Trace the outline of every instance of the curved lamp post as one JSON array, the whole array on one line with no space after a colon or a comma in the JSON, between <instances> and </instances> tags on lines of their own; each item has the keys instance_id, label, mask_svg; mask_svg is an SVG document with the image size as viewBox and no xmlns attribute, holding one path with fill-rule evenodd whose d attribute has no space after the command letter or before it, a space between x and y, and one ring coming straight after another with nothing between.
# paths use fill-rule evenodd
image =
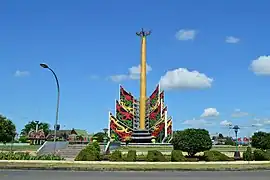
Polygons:
<instances>
[{"instance_id":1,"label":"curved lamp post","mask_svg":"<svg viewBox=\"0 0 270 180\"><path fill-rule=\"evenodd\" d=\"M60 88L58 79L56 74L47 64L43 63L39 65L42 67L42 68L50 70L54 76L56 82L57 88L57 98L56 113L55 121L54 130L54 153L56 150L56 138L57 132L58 122L59 110L60 94Z\"/></svg>"},{"instance_id":2,"label":"curved lamp post","mask_svg":"<svg viewBox=\"0 0 270 180\"><path fill-rule=\"evenodd\" d=\"M239 160L240 158L240 153L238 149L238 130L240 129L238 125L235 125L232 129L234 130L236 139L236 150L234 154L234 158L235 160Z\"/></svg>"}]
</instances>

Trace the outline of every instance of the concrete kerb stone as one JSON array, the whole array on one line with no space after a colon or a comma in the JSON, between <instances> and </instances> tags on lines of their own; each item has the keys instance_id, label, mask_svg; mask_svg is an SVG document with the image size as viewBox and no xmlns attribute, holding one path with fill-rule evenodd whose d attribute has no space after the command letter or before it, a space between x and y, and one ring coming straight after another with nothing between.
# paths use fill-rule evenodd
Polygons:
<instances>
[{"instance_id":1,"label":"concrete kerb stone","mask_svg":"<svg viewBox=\"0 0 270 180\"><path fill-rule=\"evenodd\" d=\"M202 162L204 161L198 162L119 162L99 161L62 161L38 160L0 160L0 163L19 163L32 164L36 163L35 164L41 163L39 164L87 164L108 165L113 164L111 165L117 164L130 165L137 164L135 165L146 164L153 165L162 164L166 165L170 164L181 165L214 165L212 164L221 165L236 165L255 164L270 164L270 161L232 161L212 162Z\"/></svg>"}]
</instances>

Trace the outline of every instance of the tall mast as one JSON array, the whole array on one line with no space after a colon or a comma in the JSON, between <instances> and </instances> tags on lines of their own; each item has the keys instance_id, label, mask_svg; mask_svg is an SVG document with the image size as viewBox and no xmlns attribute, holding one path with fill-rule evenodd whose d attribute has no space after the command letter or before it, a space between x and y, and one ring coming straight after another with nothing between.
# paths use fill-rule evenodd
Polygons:
<instances>
[{"instance_id":1,"label":"tall mast","mask_svg":"<svg viewBox=\"0 0 270 180\"><path fill-rule=\"evenodd\" d=\"M151 33L151 31L144 31L143 29L135 34L141 38L141 62L140 83L140 129L144 130L145 129L145 125L146 107L146 102L147 98L146 93L146 37L150 35Z\"/></svg>"}]
</instances>

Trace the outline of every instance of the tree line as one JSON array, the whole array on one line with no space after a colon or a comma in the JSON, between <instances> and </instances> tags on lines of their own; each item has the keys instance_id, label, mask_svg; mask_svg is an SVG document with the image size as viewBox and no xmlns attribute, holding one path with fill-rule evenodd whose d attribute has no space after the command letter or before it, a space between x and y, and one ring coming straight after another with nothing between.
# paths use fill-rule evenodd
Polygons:
<instances>
[{"instance_id":1,"label":"tree line","mask_svg":"<svg viewBox=\"0 0 270 180\"><path fill-rule=\"evenodd\" d=\"M15 140L16 135L20 135L20 137L19 141L23 143L25 143L27 140L28 133L33 129L35 130L37 125L38 125L38 129L42 129L44 132L46 137L48 134L50 129L50 125L48 123L32 121L28 122L21 131L20 134L17 133L15 124L11 120L4 116L0 114L0 143L4 143L3 144L14 142Z\"/></svg>"}]
</instances>

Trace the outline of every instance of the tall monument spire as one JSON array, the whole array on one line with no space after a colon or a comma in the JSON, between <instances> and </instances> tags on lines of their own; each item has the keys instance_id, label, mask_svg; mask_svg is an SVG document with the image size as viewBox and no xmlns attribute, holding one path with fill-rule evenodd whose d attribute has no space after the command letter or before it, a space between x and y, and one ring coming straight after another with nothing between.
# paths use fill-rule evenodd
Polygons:
<instances>
[{"instance_id":1,"label":"tall monument spire","mask_svg":"<svg viewBox=\"0 0 270 180\"><path fill-rule=\"evenodd\" d=\"M150 35L151 33L151 31L144 31L144 29L143 28L140 32L136 32L136 36L140 36L141 40L141 64L140 81L140 129L144 130L145 128L146 107L146 102L147 98L146 93L146 37Z\"/></svg>"}]
</instances>

